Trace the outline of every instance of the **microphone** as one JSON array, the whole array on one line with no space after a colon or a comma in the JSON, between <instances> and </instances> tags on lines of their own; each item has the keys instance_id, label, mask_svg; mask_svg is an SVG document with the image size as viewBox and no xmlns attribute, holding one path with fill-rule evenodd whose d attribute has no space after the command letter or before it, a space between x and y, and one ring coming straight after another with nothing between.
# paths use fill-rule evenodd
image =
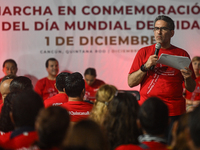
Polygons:
<instances>
[{"instance_id":1,"label":"microphone","mask_svg":"<svg viewBox=\"0 0 200 150\"><path fill-rule=\"evenodd\" d=\"M158 56L159 51L161 47L161 44L159 43L158 42L155 46L155 50L154 54ZM153 70L155 66L154 64L153 66L151 66L150 70Z\"/></svg>"}]
</instances>

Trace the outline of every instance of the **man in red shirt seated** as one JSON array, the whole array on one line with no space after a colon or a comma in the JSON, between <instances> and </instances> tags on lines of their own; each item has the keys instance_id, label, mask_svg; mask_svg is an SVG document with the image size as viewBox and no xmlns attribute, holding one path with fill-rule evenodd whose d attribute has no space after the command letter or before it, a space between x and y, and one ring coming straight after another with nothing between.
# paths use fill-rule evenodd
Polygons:
<instances>
[{"instance_id":1,"label":"man in red shirt seated","mask_svg":"<svg viewBox=\"0 0 200 150\"><path fill-rule=\"evenodd\" d=\"M43 100L47 99L57 94L58 94L58 92L54 85L55 85L56 81L56 77L59 71L59 67L58 62L55 58L49 58L46 62L46 69L48 73L48 76L41 79L37 81L36 85L35 86L35 90L41 97L42 95Z\"/></svg>"},{"instance_id":2,"label":"man in red shirt seated","mask_svg":"<svg viewBox=\"0 0 200 150\"><path fill-rule=\"evenodd\" d=\"M15 60L11 59L8 59L4 61L3 66L3 71L5 75L5 76L10 75L16 76L17 70L18 70L17 66L17 62L16 64ZM2 96L0 92L0 101L2 101ZM3 78L0 78L0 84L1 82Z\"/></svg>"},{"instance_id":3,"label":"man in red shirt seated","mask_svg":"<svg viewBox=\"0 0 200 150\"><path fill-rule=\"evenodd\" d=\"M34 128L36 116L37 116L40 109L44 107L43 101L41 97L36 93L32 90L25 90L27 91L19 92L13 101L13 109L10 115L15 127L15 130L11 132L5 133L4 135L0 136L0 146L5 149L20 149L29 147L32 143L38 139L38 136Z\"/></svg>"},{"instance_id":4,"label":"man in red shirt seated","mask_svg":"<svg viewBox=\"0 0 200 150\"><path fill-rule=\"evenodd\" d=\"M64 92L65 84L65 78L69 75L71 74L67 72L63 72L59 74L58 74L56 78L56 84L55 84L57 91L58 89L58 94L50 98L45 100L44 102L45 108L49 107L50 106L57 106L62 104L66 102L68 102L68 97L66 93Z\"/></svg>"},{"instance_id":5,"label":"man in red shirt seated","mask_svg":"<svg viewBox=\"0 0 200 150\"><path fill-rule=\"evenodd\" d=\"M69 112L70 116L70 120L71 122L75 122L88 118L88 117L93 106L92 104L88 103L83 101L83 99L85 92L85 83L83 77L80 73L76 72L75 72L66 77L65 83L66 83L65 87L65 91L68 96L68 102L65 103L61 105L62 107L66 108Z\"/></svg>"},{"instance_id":6,"label":"man in red shirt seated","mask_svg":"<svg viewBox=\"0 0 200 150\"><path fill-rule=\"evenodd\" d=\"M96 80L97 73L96 75L96 70L93 68L87 68L84 73L85 83L85 93L84 100L88 101L86 100L88 100L93 103L94 103L95 99L95 96L97 91L101 85L105 84L105 82L101 80L97 79Z\"/></svg>"}]
</instances>

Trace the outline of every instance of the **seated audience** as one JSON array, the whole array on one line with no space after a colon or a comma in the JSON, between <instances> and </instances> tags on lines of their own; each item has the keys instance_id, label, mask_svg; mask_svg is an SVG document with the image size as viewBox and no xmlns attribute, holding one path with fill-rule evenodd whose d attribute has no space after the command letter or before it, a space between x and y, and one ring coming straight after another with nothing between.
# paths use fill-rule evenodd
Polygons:
<instances>
[{"instance_id":1,"label":"seated audience","mask_svg":"<svg viewBox=\"0 0 200 150\"><path fill-rule=\"evenodd\" d=\"M189 145L188 147L187 139L186 137L188 136L188 132L187 132L189 124L189 117L190 113L186 113L184 114L180 117L178 121L175 121L173 126L172 133L172 144L170 146L172 150L190 150Z\"/></svg>"},{"instance_id":2,"label":"seated audience","mask_svg":"<svg viewBox=\"0 0 200 150\"><path fill-rule=\"evenodd\" d=\"M5 90L5 86L4 89L4 97L7 93L12 92L17 92L26 90L31 89L33 89L32 83L30 79L26 77L22 76L15 77L15 76L9 76L11 77L6 76L3 78L8 78L8 79L2 82L3 84L6 83L7 85ZM0 111L1 113L1 109L3 105L3 104L4 103L0 104ZM13 77L13 79L11 78Z\"/></svg>"},{"instance_id":3,"label":"seated audience","mask_svg":"<svg viewBox=\"0 0 200 150\"><path fill-rule=\"evenodd\" d=\"M0 136L0 146L4 148L5 149L20 149L29 147L32 143L38 139L38 136L34 128L36 116L37 116L41 108L45 107L44 106L42 98L36 93L32 90L28 90L25 92L21 92L14 97L13 102L13 108L11 112L10 113L11 120L13 121L15 129L14 131L5 133L4 135Z\"/></svg>"},{"instance_id":4,"label":"seated audience","mask_svg":"<svg viewBox=\"0 0 200 150\"><path fill-rule=\"evenodd\" d=\"M3 71L6 77L8 75L14 75L15 77L18 69L17 66L17 62L16 64L15 60L11 59L8 59L4 61L3 66ZM0 81L0 83L2 79L1 77Z\"/></svg>"},{"instance_id":5,"label":"seated audience","mask_svg":"<svg viewBox=\"0 0 200 150\"><path fill-rule=\"evenodd\" d=\"M199 139L200 133L200 121L199 123L200 117L200 105L198 105L191 113L189 117L189 129L187 130L188 132L188 136L185 138L187 138L187 142L190 149L191 150L200 150L200 137Z\"/></svg>"},{"instance_id":6,"label":"seated audience","mask_svg":"<svg viewBox=\"0 0 200 150\"><path fill-rule=\"evenodd\" d=\"M117 91L117 88L116 87L112 85L105 84L101 86L98 90L96 94L96 100L93 106L93 108L90 114L90 118L96 122L100 125L102 125L103 120L105 115L107 111L107 107L108 103L112 100L114 96Z\"/></svg>"},{"instance_id":7,"label":"seated audience","mask_svg":"<svg viewBox=\"0 0 200 150\"><path fill-rule=\"evenodd\" d=\"M4 132L9 132L14 130L14 125L12 121L11 120L10 116L10 112L12 112L13 105L13 101L15 97L18 93L14 92L10 93L5 97L4 102L4 106L3 104L2 109L0 117L0 131L6 133Z\"/></svg>"},{"instance_id":8,"label":"seated audience","mask_svg":"<svg viewBox=\"0 0 200 150\"><path fill-rule=\"evenodd\" d=\"M5 76L10 75L16 76L17 70L18 70L17 66L17 62L16 64L15 60L11 59L8 59L4 61L3 66L3 71L5 75ZM2 96L0 92L0 100L2 103ZM0 84L1 82L3 78L0 78Z\"/></svg>"},{"instance_id":9,"label":"seated audience","mask_svg":"<svg viewBox=\"0 0 200 150\"><path fill-rule=\"evenodd\" d=\"M65 78L69 75L71 74L66 72L61 72L63 73L58 74L56 78L56 84L55 84L57 91L58 89L58 94L48 99L44 100L44 102L45 108L50 106L54 106L64 104L62 103L68 102L68 97L64 90L65 86Z\"/></svg>"},{"instance_id":10,"label":"seated audience","mask_svg":"<svg viewBox=\"0 0 200 150\"><path fill-rule=\"evenodd\" d=\"M51 58L47 59L47 60L45 64L46 68L47 73L48 71L48 76L41 79L37 81L37 82L34 89L35 89L35 90L43 99L44 100L45 100L52 97L53 96L57 94L58 94L58 92L56 88L55 89L56 77L59 71L59 67L58 62L55 58Z\"/></svg>"},{"instance_id":11,"label":"seated audience","mask_svg":"<svg viewBox=\"0 0 200 150\"><path fill-rule=\"evenodd\" d=\"M0 97L1 95L0 102L0 113L4 102L4 98L6 97L9 92L10 94L10 82L17 76L13 75L6 75L6 77L5 75L1 81L0 86L0 94L1 92Z\"/></svg>"},{"instance_id":12,"label":"seated audience","mask_svg":"<svg viewBox=\"0 0 200 150\"><path fill-rule=\"evenodd\" d=\"M65 91L68 96L68 102L65 103L61 105L61 106L65 108L69 111L70 117L71 122L76 122L81 120L84 119L88 118L91 110L93 106L94 105L87 102L84 102L83 99L85 91L85 83L83 77L80 73L76 72L67 76L65 82Z\"/></svg>"},{"instance_id":13,"label":"seated audience","mask_svg":"<svg viewBox=\"0 0 200 150\"><path fill-rule=\"evenodd\" d=\"M103 129L104 129L106 133L106 137L108 138L109 148L111 150L113 150L120 146L120 149L124 149L128 148L126 146L130 144L132 144L132 148L137 147L137 144L139 144L138 137L140 133L138 129L136 121L137 121L137 117L139 109L139 105L136 99L132 94L128 93L117 93L115 97L109 103L108 101L108 106L107 110L108 110L103 123Z\"/></svg>"},{"instance_id":14,"label":"seated audience","mask_svg":"<svg viewBox=\"0 0 200 150\"><path fill-rule=\"evenodd\" d=\"M96 70L93 68L87 68L84 73L85 83L85 93L84 100L88 100L94 103L95 99L95 96L97 91L101 85L105 84L105 82L101 80L97 79L96 80L97 73L96 75Z\"/></svg>"},{"instance_id":15,"label":"seated audience","mask_svg":"<svg viewBox=\"0 0 200 150\"><path fill-rule=\"evenodd\" d=\"M66 109L63 108L59 106L51 106L45 109L42 109L37 117L35 125L35 127L39 137L39 140L33 145L36 145L31 147L34 149L46 149L51 150L59 149L61 146L62 142L66 136L70 121L69 114Z\"/></svg>"},{"instance_id":16,"label":"seated audience","mask_svg":"<svg viewBox=\"0 0 200 150\"><path fill-rule=\"evenodd\" d=\"M168 108L166 104L160 99L156 97L150 97L144 102L140 108L138 116L139 120L138 121L138 126L141 127L143 133L144 134L139 136L139 142L142 143L142 147L146 147L147 149L158 150L166 150L168 149L167 144L165 137L165 134L167 130L168 126L169 119L168 116Z\"/></svg>"},{"instance_id":17,"label":"seated audience","mask_svg":"<svg viewBox=\"0 0 200 150\"><path fill-rule=\"evenodd\" d=\"M64 141L63 146L66 150L76 148L80 148L79 150L85 149L92 150L107 150L107 147L105 138L99 125L93 121L91 120L81 120L74 125L71 130L70 130L68 135Z\"/></svg>"},{"instance_id":18,"label":"seated audience","mask_svg":"<svg viewBox=\"0 0 200 150\"><path fill-rule=\"evenodd\" d=\"M200 58L199 56L195 56L194 58L193 56L192 63L192 64L196 78L195 83L196 81L196 86L194 91L192 92L188 92L190 91L186 90L184 85L183 83L184 89L184 94L186 101L186 108L188 112L193 110L193 108L197 106L200 102Z\"/></svg>"},{"instance_id":19,"label":"seated audience","mask_svg":"<svg viewBox=\"0 0 200 150\"><path fill-rule=\"evenodd\" d=\"M1 82L0 85L0 92L2 96L2 100L4 100L4 99L9 92L10 94L10 88L9 90L10 85L10 82L15 78L17 77L14 75L7 75L3 77Z\"/></svg>"},{"instance_id":20,"label":"seated audience","mask_svg":"<svg viewBox=\"0 0 200 150\"><path fill-rule=\"evenodd\" d=\"M32 81L28 78L24 76L19 76L15 78L11 81L10 86L10 92L18 92L26 90L32 90L33 88Z\"/></svg>"}]
</instances>

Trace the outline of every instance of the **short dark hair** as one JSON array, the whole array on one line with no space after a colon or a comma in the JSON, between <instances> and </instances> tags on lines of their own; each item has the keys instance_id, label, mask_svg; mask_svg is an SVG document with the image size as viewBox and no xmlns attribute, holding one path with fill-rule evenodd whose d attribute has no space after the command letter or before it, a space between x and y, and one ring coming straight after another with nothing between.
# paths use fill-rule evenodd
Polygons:
<instances>
[{"instance_id":1,"label":"short dark hair","mask_svg":"<svg viewBox=\"0 0 200 150\"><path fill-rule=\"evenodd\" d=\"M69 75L71 74L67 72L61 72L61 73L57 75L56 80L56 87L58 90L59 91L63 91L63 90L65 87L65 78Z\"/></svg>"},{"instance_id":2,"label":"short dark hair","mask_svg":"<svg viewBox=\"0 0 200 150\"><path fill-rule=\"evenodd\" d=\"M11 81L10 86L10 92L21 91L31 89L33 89L32 81L27 77L23 76L19 76L15 78Z\"/></svg>"},{"instance_id":3,"label":"short dark hair","mask_svg":"<svg viewBox=\"0 0 200 150\"><path fill-rule=\"evenodd\" d=\"M68 112L66 109L59 106L51 106L45 109L44 107L41 111L40 111L36 120L36 121L39 125L39 127L37 130L39 138L38 146L42 149L47 149L61 146L61 144L64 138L65 138L66 132L69 126L70 121L70 117Z\"/></svg>"},{"instance_id":4,"label":"short dark hair","mask_svg":"<svg viewBox=\"0 0 200 150\"><path fill-rule=\"evenodd\" d=\"M2 78L1 83L8 79L13 79L17 77L16 75L10 74L11 75L7 75Z\"/></svg>"},{"instance_id":5,"label":"short dark hair","mask_svg":"<svg viewBox=\"0 0 200 150\"><path fill-rule=\"evenodd\" d=\"M27 126L34 127L35 123L36 117L38 114L41 108L44 108L43 100L40 95L35 92L36 91L30 90L25 91L27 92L19 92L19 94L17 94L13 101L13 111L12 109L13 118L15 125L15 127L20 127Z\"/></svg>"},{"instance_id":6,"label":"short dark hair","mask_svg":"<svg viewBox=\"0 0 200 150\"><path fill-rule=\"evenodd\" d=\"M168 108L166 104L160 99L156 97L150 97L144 102L140 108L138 117L140 121L142 128L143 129L149 134L153 135L157 135L165 133L166 130L168 126Z\"/></svg>"},{"instance_id":7,"label":"short dark hair","mask_svg":"<svg viewBox=\"0 0 200 150\"><path fill-rule=\"evenodd\" d=\"M57 61L58 63L58 60L54 58L50 58L48 59L47 59L45 64L46 68L48 68L49 62L50 61Z\"/></svg>"},{"instance_id":8,"label":"short dark hair","mask_svg":"<svg viewBox=\"0 0 200 150\"><path fill-rule=\"evenodd\" d=\"M65 90L66 94L70 97L80 97L83 89L85 88L85 82L82 75L78 72L74 72L76 73L73 73L66 77L65 82Z\"/></svg>"},{"instance_id":9,"label":"short dark hair","mask_svg":"<svg viewBox=\"0 0 200 150\"><path fill-rule=\"evenodd\" d=\"M84 77L86 75L91 75L95 77L97 76L96 71L94 68L87 68L84 73Z\"/></svg>"},{"instance_id":10,"label":"short dark hair","mask_svg":"<svg viewBox=\"0 0 200 150\"><path fill-rule=\"evenodd\" d=\"M170 17L163 15L161 15L157 17L156 18L154 22L154 27L155 25L155 24L158 20L162 20L166 22L167 22L168 26L170 30L174 30L175 28L174 22Z\"/></svg>"},{"instance_id":11,"label":"short dark hair","mask_svg":"<svg viewBox=\"0 0 200 150\"><path fill-rule=\"evenodd\" d=\"M4 68L6 63L9 62L14 64L17 69L17 62L16 64L15 60L11 59L6 59L3 64L3 68Z\"/></svg>"},{"instance_id":12,"label":"short dark hair","mask_svg":"<svg viewBox=\"0 0 200 150\"><path fill-rule=\"evenodd\" d=\"M199 148L200 148L200 137L199 139L200 131L200 120L199 122L200 118L200 105L198 105L191 113L189 119L189 127L190 133L192 140L193 141L195 146Z\"/></svg>"}]
</instances>

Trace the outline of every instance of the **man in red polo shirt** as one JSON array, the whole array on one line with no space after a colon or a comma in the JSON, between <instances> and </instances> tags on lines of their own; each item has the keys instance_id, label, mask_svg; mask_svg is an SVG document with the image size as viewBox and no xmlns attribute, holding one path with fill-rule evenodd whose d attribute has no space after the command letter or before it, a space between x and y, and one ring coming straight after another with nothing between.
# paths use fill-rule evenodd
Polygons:
<instances>
[{"instance_id":1,"label":"man in red polo shirt","mask_svg":"<svg viewBox=\"0 0 200 150\"><path fill-rule=\"evenodd\" d=\"M49 107L50 106L57 106L62 104L66 102L68 102L68 97L66 93L64 92L65 84L65 78L69 75L71 74L67 72L63 72L59 74L58 74L56 78L56 85L55 83L56 89L57 89L59 93L56 95L50 98L45 100L44 102L45 108Z\"/></svg>"},{"instance_id":2,"label":"man in red polo shirt","mask_svg":"<svg viewBox=\"0 0 200 150\"><path fill-rule=\"evenodd\" d=\"M37 82L35 86L35 90L41 97L42 95L43 100L47 99L57 94L58 94L58 90L56 89L54 85L55 85L56 81L56 77L59 71L59 67L58 62L55 58L49 58L46 62L46 69L48 73L48 76L41 79L37 81Z\"/></svg>"},{"instance_id":3,"label":"man in red polo shirt","mask_svg":"<svg viewBox=\"0 0 200 150\"><path fill-rule=\"evenodd\" d=\"M38 136L36 132L34 127L35 125L35 120L37 115L41 108L45 107L44 106L42 98L35 92L32 90L27 90L24 92L20 92L13 100L13 107L12 111L10 115L15 127L15 131L5 133L5 134L0 136L0 146L5 149L17 149L28 148L31 144L37 140L38 140Z\"/></svg>"},{"instance_id":4,"label":"man in red polo shirt","mask_svg":"<svg viewBox=\"0 0 200 150\"><path fill-rule=\"evenodd\" d=\"M65 108L69 111L70 117L71 122L75 122L88 118L88 117L93 106L92 104L88 103L83 101L83 99L85 92L85 83L83 77L80 73L76 72L66 77L66 80L65 91L68 96L68 102L65 103L61 105L61 106Z\"/></svg>"}]
</instances>

